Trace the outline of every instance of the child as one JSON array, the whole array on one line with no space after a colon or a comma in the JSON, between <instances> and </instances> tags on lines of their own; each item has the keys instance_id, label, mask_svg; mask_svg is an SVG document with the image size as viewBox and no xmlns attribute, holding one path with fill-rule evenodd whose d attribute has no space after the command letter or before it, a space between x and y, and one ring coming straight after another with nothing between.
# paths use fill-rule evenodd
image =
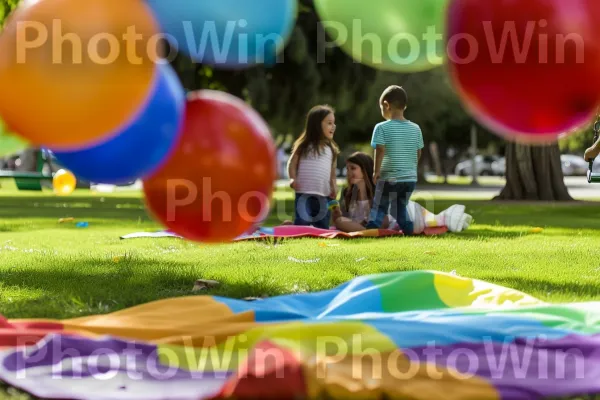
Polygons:
<instances>
[{"instance_id":1,"label":"child","mask_svg":"<svg viewBox=\"0 0 600 400\"><path fill-rule=\"evenodd\" d=\"M366 221L372 206L375 185L372 178L374 167L373 159L365 153L356 152L346 161L348 186L342 191L338 207L334 208L333 219L337 229L346 232L355 232L365 230ZM444 226L451 232L460 232L468 228L473 220L472 216L465 213L465 206L458 204L453 205L436 215L429 211L419 204L409 200L408 205L410 218L414 225L414 233L423 233L427 225L432 226ZM398 224L391 215L387 214L383 219L382 229L398 230Z\"/></svg>"},{"instance_id":2,"label":"child","mask_svg":"<svg viewBox=\"0 0 600 400\"><path fill-rule=\"evenodd\" d=\"M404 112L407 106L407 95L402 87L393 85L385 89L380 98L380 105L382 116L386 121L376 125L374 131L371 144L375 149L375 163L374 180L376 184L374 203L366 227L369 229L381 227L391 205L391 214L397 221L400 228L404 234L409 235L413 234L413 224L407 213L407 206L410 198L416 187L417 177L417 166L424 146L422 134L420 127L404 117Z\"/></svg>"},{"instance_id":3,"label":"child","mask_svg":"<svg viewBox=\"0 0 600 400\"><path fill-rule=\"evenodd\" d=\"M288 165L288 173L291 180L290 186L295 190L295 225L312 225L318 228L329 229L331 214L328 208L329 199L335 199L337 195L336 178L337 160L339 149L333 138L336 129L334 111L330 106L324 105L312 107L307 116L304 131L294 144L291 156Z\"/></svg>"},{"instance_id":4,"label":"child","mask_svg":"<svg viewBox=\"0 0 600 400\"><path fill-rule=\"evenodd\" d=\"M373 159L367 154L360 152L356 152L349 157L346 161L347 173L347 186L342 192L340 196L339 207L334 209L333 214L333 220L337 229L346 232L352 232L364 230L368 220L373 201L375 190L375 184L373 180L374 164ZM393 217L387 215L384 219L382 228L387 229L397 229L397 224Z\"/></svg>"}]
</instances>

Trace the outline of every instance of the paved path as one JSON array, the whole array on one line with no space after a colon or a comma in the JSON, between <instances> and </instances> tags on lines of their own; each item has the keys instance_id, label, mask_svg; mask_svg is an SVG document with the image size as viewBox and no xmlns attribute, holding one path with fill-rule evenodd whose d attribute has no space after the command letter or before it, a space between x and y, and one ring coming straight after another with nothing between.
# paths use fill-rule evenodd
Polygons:
<instances>
[{"instance_id":1,"label":"paved path","mask_svg":"<svg viewBox=\"0 0 600 400\"><path fill-rule=\"evenodd\" d=\"M422 196L429 196L442 195L446 197L454 197L480 199L491 199L500 193L504 186L504 180L497 178L485 178L485 184L478 186L452 185L444 185L442 188L438 185L420 185L419 190ZM566 177L565 182L571 196L577 200L600 200L600 184L589 184L585 177Z\"/></svg>"},{"instance_id":2,"label":"paved path","mask_svg":"<svg viewBox=\"0 0 600 400\"><path fill-rule=\"evenodd\" d=\"M436 197L471 199L491 199L500 193L504 185L504 179L495 177L486 177L482 179L482 185L478 186L462 185L439 185L435 184L431 185L419 184L413 198L420 198L425 200ZM571 196L577 200L596 200L600 201L600 184L588 184L585 177L566 177L565 182ZM288 180L281 180L277 182L278 186L285 187L289 185ZM340 183L345 182L341 178Z\"/></svg>"},{"instance_id":3,"label":"paved path","mask_svg":"<svg viewBox=\"0 0 600 400\"><path fill-rule=\"evenodd\" d=\"M420 198L425 200L436 197L480 200L491 199L500 193L504 185L504 179L496 177L482 177L480 186L461 185L453 184L449 185L429 184L421 184L417 186L417 191L412 198ZM600 201L600 184L588 184L585 177L566 177L565 180L570 194L577 200L595 200ZM104 191L108 192L124 190L141 190L141 180L134 185L129 187L116 188L112 185L98 185L93 188L99 192ZM278 187L289 187L289 180L278 180L276 183ZM340 186L345 183L345 179L338 180Z\"/></svg>"}]
</instances>

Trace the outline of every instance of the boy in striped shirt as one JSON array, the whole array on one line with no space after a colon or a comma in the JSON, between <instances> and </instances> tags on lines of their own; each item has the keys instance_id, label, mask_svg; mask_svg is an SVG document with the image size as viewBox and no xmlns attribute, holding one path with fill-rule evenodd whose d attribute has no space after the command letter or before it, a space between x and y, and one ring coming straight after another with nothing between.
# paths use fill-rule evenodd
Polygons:
<instances>
[{"instance_id":1,"label":"boy in striped shirt","mask_svg":"<svg viewBox=\"0 0 600 400\"><path fill-rule=\"evenodd\" d=\"M376 125L372 137L371 145L375 150L375 162L374 179L376 184L375 197L366 229L375 229L381 227L384 218L389 213L394 217L403 233L410 236L413 232L413 224L408 215L407 206L411 196L416 187L417 177L417 167L424 144L420 126L404 118L404 112L407 106L407 94L402 87L393 85L385 89L380 98L380 106L383 118L387 120Z\"/></svg>"}]
</instances>

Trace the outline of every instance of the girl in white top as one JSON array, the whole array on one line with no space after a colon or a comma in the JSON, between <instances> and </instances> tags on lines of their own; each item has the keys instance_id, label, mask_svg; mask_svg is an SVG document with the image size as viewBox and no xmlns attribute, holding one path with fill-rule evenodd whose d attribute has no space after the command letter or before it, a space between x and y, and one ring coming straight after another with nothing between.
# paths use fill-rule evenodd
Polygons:
<instances>
[{"instance_id":1,"label":"girl in white top","mask_svg":"<svg viewBox=\"0 0 600 400\"><path fill-rule=\"evenodd\" d=\"M304 131L294 144L288 166L288 173L291 180L290 186L296 191L294 225L310 225L324 229L329 229L331 214L328 208L329 201L337 197L336 174L337 158L339 154L339 149L333 138L336 129L334 110L328 105L319 105L312 108L307 115Z\"/></svg>"},{"instance_id":2,"label":"girl in white top","mask_svg":"<svg viewBox=\"0 0 600 400\"><path fill-rule=\"evenodd\" d=\"M333 218L335 225L337 229L346 232L352 232L365 230L365 226L368 220L374 198L375 186L373 179L374 162L372 157L363 152L356 152L349 157L346 161L348 186L342 191L340 198L340 206L334 209ZM392 216L388 214L383 221L382 229L387 229L398 230L398 225L396 221Z\"/></svg>"}]
</instances>

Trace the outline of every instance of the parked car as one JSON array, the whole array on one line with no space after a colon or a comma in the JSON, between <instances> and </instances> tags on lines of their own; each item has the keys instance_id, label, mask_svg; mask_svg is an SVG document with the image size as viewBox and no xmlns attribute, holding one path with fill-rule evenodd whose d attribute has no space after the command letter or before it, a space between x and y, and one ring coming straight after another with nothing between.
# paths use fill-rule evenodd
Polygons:
<instances>
[{"instance_id":1,"label":"parked car","mask_svg":"<svg viewBox=\"0 0 600 400\"><path fill-rule=\"evenodd\" d=\"M476 155L475 160L476 172L478 176L490 176L495 175L492 164L500 158L497 156L490 156ZM455 174L461 176L472 176L472 162L470 158L457 164L455 168Z\"/></svg>"},{"instance_id":2,"label":"parked car","mask_svg":"<svg viewBox=\"0 0 600 400\"><path fill-rule=\"evenodd\" d=\"M502 157L497 160L493 162L491 166L493 173L494 176L503 176L505 175L506 167L506 161L505 157Z\"/></svg>"},{"instance_id":3,"label":"parked car","mask_svg":"<svg viewBox=\"0 0 600 400\"><path fill-rule=\"evenodd\" d=\"M561 160L561 167L564 176L586 176L589 167L589 163L579 156L570 154L564 154L560 156ZM506 159L503 157L492 163L493 174L499 176L504 176L506 172ZM600 160L596 160L594 164L595 168L600 168Z\"/></svg>"}]
</instances>

